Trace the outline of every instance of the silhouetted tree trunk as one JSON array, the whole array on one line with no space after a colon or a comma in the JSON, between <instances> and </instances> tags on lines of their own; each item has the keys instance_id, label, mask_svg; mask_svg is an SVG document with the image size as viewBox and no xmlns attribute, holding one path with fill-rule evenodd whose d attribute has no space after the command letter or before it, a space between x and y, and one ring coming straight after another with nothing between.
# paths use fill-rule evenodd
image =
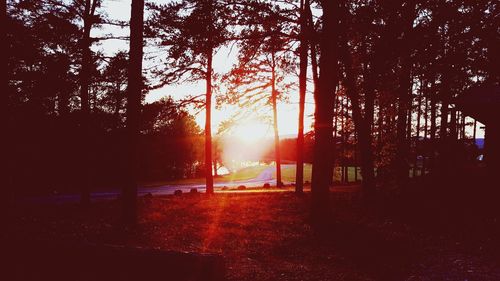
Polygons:
<instances>
[{"instance_id":1,"label":"silhouetted tree trunk","mask_svg":"<svg viewBox=\"0 0 500 281\"><path fill-rule=\"evenodd\" d=\"M205 135L205 167L206 189L206 194L214 194L214 186L212 170L212 165L211 167L212 159L212 146L211 123L212 97L212 72L213 54L213 50L210 46L207 55L207 61L206 84L206 106Z\"/></svg>"},{"instance_id":2,"label":"silhouetted tree trunk","mask_svg":"<svg viewBox=\"0 0 500 281\"><path fill-rule=\"evenodd\" d=\"M323 29L321 34L320 43L321 54L319 64L320 71L318 89L317 93L315 93L315 121L314 125L315 139L313 158L312 185L312 218L314 222L324 226L328 217L329 193L329 188L333 167L333 158L332 154L333 140L332 134L333 128L333 111L335 91L338 81L338 52L337 48L338 42L338 13L339 6L337 1L323 0L321 4L323 11Z\"/></svg>"},{"instance_id":3,"label":"silhouetted tree trunk","mask_svg":"<svg viewBox=\"0 0 500 281\"><path fill-rule=\"evenodd\" d=\"M444 141L447 138L448 134L448 129L449 103L448 99L449 93L448 94L449 88L448 90L446 79L444 79L440 88L441 92L440 94L442 98L441 113L440 127L440 131L439 138L440 136L440 141Z\"/></svg>"},{"instance_id":4,"label":"silhouetted tree trunk","mask_svg":"<svg viewBox=\"0 0 500 281\"><path fill-rule=\"evenodd\" d=\"M341 46L342 56L346 74L345 80L346 94L351 99L353 117L357 138L357 144L359 152L361 166L363 195L368 198L373 194L375 186L374 161L372 145L372 137L371 130L374 120L374 105L375 99L374 74L367 70L364 71L365 87L365 102L364 106L365 116L363 116L360 102L361 98L355 80L355 76L352 59L349 52L347 42L347 36L344 34ZM355 170L355 179L357 179L357 167ZM344 17L348 16L347 11L344 11ZM346 171L346 182L348 179L348 171Z\"/></svg>"},{"instance_id":5,"label":"silhouetted tree trunk","mask_svg":"<svg viewBox=\"0 0 500 281\"><path fill-rule=\"evenodd\" d=\"M426 173L427 168L428 164L428 152L425 146L429 139L428 136L429 128L428 130L429 118L429 100L427 84L426 82L425 87L424 98L425 102L424 115L424 127L423 140L422 150L423 160L422 164L421 175L425 175Z\"/></svg>"},{"instance_id":6,"label":"silhouetted tree trunk","mask_svg":"<svg viewBox=\"0 0 500 281\"><path fill-rule=\"evenodd\" d=\"M144 0L132 0L131 7L130 32L130 47L129 56L128 87L127 116L127 151L128 157L127 161L128 173L128 179L123 189L122 200L123 198L123 212L125 224L135 224L137 217L137 195L138 165L140 121L142 89L143 88L142 77L143 44L144 6Z\"/></svg>"},{"instance_id":7,"label":"silhouetted tree trunk","mask_svg":"<svg viewBox=\"0 0 500 281\"><path fill-rule=\"evenodd\" d=\"M435 154L436 140L437 126L436 122L437 116L437 108L435 88L435 79L433 76L433 80L431 84L430 94L432 95L430 98L430 133L429 131L430 136L429 138L430 144L429 167L429 171L433 171L435 167Z\"/></svg>"},{"instance_id":8,"label":"silhouetted tree trunk","mask_svg":"<svg viewBox=\"0 0 500 281\"><path fill-rule=\"evenodd\" d=\"M117 126L119 126L120 122L120 113L122 101L121 90L121 86L120 82L116 82L115 86L116 88L116 93L114 99L115 106L114 111L114 115L117 122Z\"/></svg>"},{"instance_id":9,"label":"silhouetted tree trunk","mask_svg":"<svg viewBox=\"0 0 500 281\"><path fill-rule=\"evenodd\" d=\"M91 136L90 108L89 93L89 86L91 78L92 57L91 52L91 41L90 34L94 19L95 11L97 7L97 0L85 0L83 19L83 34L81 43L82 58L80 76L80 87L82 131L82 149L83 157L82 162L83 168L81 172L83 173L82 179L81 202L84 206L90 204L90 190L92 182L92 171L91 154L93 150L90 146L92 141Z\"/></svg>"},{"instance_id":10,"label":"silhouetted tree trunk","mask_svg":"<svg viewBox=\"0 0 500 281\"><path fill-rule=\"evenodd\" d=\"M214 177L218 177L218 166L217 162L218 158L218 147L217 142L214 142L213 147L214 145L213 165L213 175Z\"/></svg>"},{"instance_id":11,"label":"silhouetted tree trunk","mask_svg":"<svg viewBox=\"0 0 500 281\"><path fill-rule=\"evenodd\" d=\"M363 121L364 125L359 128L358 133L358 137L360 154L362 182L365 194L369 195L375 192L375 175L374 154L372 144L373 140L372 129L374 122L375 92L375 79L373 73L368 73L367 77L365 97L365 111Z\"/></svg>"},{"instance_id":12,"label":"silhouetted tree trunk","mask_svg":"<svg viewBox=\"0 0 500 281\"><path fill-rule=\"evenodd\" d=\"M2 122L2 128L4 132L0 138L0 147L2 158L2 165L0 169L1 184L0 188L2 189L0 196L0 217L4 218L8 216L10 204L10 194L12 191L10 167L11 167L11 156L10 152L12 148L9 141L11 137L10 126L10 113L8 91L8 76L9 72L7 63L8 59L8 54L9 44L7 40L7 19L6 0L1 0L0 5L0 38L3 49L0 55L1 72L0 75L0 122ZM5 222L2 218L2 223Z\"/></svg>"},{"instance_id":13,"label":"silhouetted tree trunk","mask_svg":"<svg viewBox=\"0 0 500 281\"><path fill-rule=\"evenodd\" d=\"M451 115L449 126L449 136L451 140L455 140L458 139L458 135L457 116L457 112L455 108L452 108L450 111L450 117Z\"/></svg>"},{"instance_id":14,"label":"silhouetted tree trunk","mask_svg":"<svg viewBox=\"0 0 500 281\"><path fill-rule=\"evenodd\" d=\"M64 119L66 119L70 111L69 104L69 92L64 90L61 91L60 90L57 96L57 107L59 116L60 116Z\"/></svg>"},{"instance_id":15,"label":"silhouetted tree trunk","mask_svg":"<svg viewBox=\"0 0 500 281\"><path fill-rule=\"evenodd\" d=\"M274 136L275 150L276 174L277 187L281 187L282 185L281 167L280 144L279 134L278 127L277 102L277 92L275 88L276 83L275 64L275 58L274 51L271 55L272 60L271 75L271 85L272 97L273 119Z\"/></svg>"},{"instance_id":16,"label":"silhouetted tree trunk","mask_svg":"<svg viewBox=\"0 0 500 281\"><path fill-rule=\"evenodd\" d=\"M477 127L477 121L478 120L474 119L473 128L473 136L474 144L476 143L476 139Z\"/></svg>"},{"instance_id":17,"label":"silhouetted tree trunk","mask_svg":"<svg viewBox=\"0 0 500 281\"><path fill-rule=\"evenodd\" d=\"M420 90L417 97L418 100L417 105L416 135L415 142L415 153L414 162L413 173L413 177L417 177L418 163L418 157L420 138L421 110L422 103L423 97L423 88L422 84L423 82L424 81L420 80Z\"/></svg>"},{"instance_id":18,"label":"silhouetted tree trunk","mask_svg":"<svg viewBox=\"0 0 500 281\"><path fill-rule=\"evenodd\" d=\"M300 52L299 57L300 61L299 70L299 121L298 125L297 148L296 178L296 186L295 190L298 194L303 192L303 176L304 154L304 120L305 102L307 86L307 77L308 55L308 44L306 35L307 29L306 6L309 6L309 0L301 0L300 5Z\"/></svg>"},{"instance_id":19,"label":"silhouetted tree trunk","mask_svg":"<svg viewBox=\"0 0 500 281\"><path fill-rule=\"evenodd\" d=\"M397 134L396 149L396 178L399 186L405 185L409 176L409 164L408 160L409 152L408 125L411 120L408 120L408 113L411 109L412 87L413 83L411 73L412 66L411 57L411 50L412 46L410 41L413 25L415 4L413 2L415 1L410 1L403 7L402 16L402 24L404 25L403 36L401 40L401 51L400 62L401 66L398 79L399 86L397 91L398 93Z\"/></svg>"},{"instance_id":20,"label":"silhouetted tree trunk","mask_svg":"<svg viewBox=\"0 0 500 281\"><path fill-rule=\"evenodd\" d=\"M460 116L460 120L461 128L460 126L461 134L460 138L464 140L466 137L466 123L465 116L461 111Z\"/></svg>"},{"instance_id":21,"label":"silhouetted tree trunk","mask_svg":"<svg viewBox=\"0 0 500 281\"><path fill-rule=\"evenodd\" d=\"M341 151L341 182L345 184L348 180L346 163L347 145L347 128L346 130L348 119L347 121L348 109L348 99L346 95L342 100L341 115L342 116L341 123L342 138Z\"/></svg>"}]
</instances>

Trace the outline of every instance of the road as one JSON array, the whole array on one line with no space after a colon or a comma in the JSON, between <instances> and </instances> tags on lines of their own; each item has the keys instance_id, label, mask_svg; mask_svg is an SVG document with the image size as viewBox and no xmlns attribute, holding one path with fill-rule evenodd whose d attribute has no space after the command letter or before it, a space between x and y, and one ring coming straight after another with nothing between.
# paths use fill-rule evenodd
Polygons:
<instances>
[{"instance_id":1,"label":"road","mask_svg":"<svg viewBox=\"0 0 500 281\"><path fill-rule=\"evenodd\" d=\"M205 184L169 184L171 185L166 185L154 187L139 187L138 192L138 196L143 196L147 194L158 195L166 195L173 194L177 190L181 190L183 193L188 192L193 188L197 188L199 192L205 192ZM264 170L256 177L252 179L237 181L220 182L215 184L216 189L226 186L231 187L235 187L240 185L244 185L247 187L260 187L267 183L272 185L276 185L276 181L273 176L275 167L271 166ZM21 202L28 203L47 203L51 204L72 203L77 202L81 199L79 194L60 194L54 195L24 198ZM116 199L121 192L118 188L115 190L91 192L91 200L94 201ZM283 168L290 165L282 165Z\"/></svg>"}]
</instances>

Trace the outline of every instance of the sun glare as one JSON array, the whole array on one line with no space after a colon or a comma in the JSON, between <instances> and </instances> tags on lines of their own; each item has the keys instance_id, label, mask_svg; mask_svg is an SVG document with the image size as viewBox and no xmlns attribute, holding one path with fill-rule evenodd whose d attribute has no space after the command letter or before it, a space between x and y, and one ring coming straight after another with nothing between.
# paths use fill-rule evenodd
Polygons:
<instances>
[{"instance_id":1,"label":"sun glare","mask_svg":"<svg viewBox=\"0 0 500 281\"><path fill-rule=\"evenodd\" d=\"M232 134L237 137L246 142L251 143L265 138L270 137L271 129L270 131L270 126L261 122L255 121L250 121L243 123L234 128Z\"/></svg>"}]
</instances>

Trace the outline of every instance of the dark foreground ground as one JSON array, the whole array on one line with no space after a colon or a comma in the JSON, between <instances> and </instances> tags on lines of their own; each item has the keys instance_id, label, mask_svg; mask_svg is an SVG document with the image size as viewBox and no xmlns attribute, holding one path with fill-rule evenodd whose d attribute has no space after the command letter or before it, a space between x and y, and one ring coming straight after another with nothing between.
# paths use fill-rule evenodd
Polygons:
<instances>
[{"instance_id":1,"label":"dark foreground ground","mask_svg":"<svg viewBox=\"0 0 500 281\"><path fill-rule=\"evenodd\" d=\"M355 193L343 190L332 193L332 223L330 231L322 236L317 235L308 222L309 194L298 196L291 192L262 192L220 193L210 197L200 194L188 194L140 199L140 217L138 227L126 233L118 228L119 201L106 201L95 203L87 210L81 210L78 206L70 204L55 206L22 206L16 212L17 217L3 235L8 240L11 236L55 240L73 240L158 248L183 251L217 253L225 256L228 280L453 280L500 280L500 263L498 222L494 219L461 223L448 223L446 217L436 219L431 214L423 212L420 219L403 220L393 207L362 207Z\"/></svg>"}]
</instances>

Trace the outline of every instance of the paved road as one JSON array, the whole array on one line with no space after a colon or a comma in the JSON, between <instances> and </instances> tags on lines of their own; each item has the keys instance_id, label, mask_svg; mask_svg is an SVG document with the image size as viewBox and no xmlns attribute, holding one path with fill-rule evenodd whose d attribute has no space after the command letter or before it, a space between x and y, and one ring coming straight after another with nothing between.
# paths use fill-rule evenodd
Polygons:
<instances>
[{"instance_id":1,"label":"paved road","mask_svg":"<svg viewBox=\"0 0 500 281\"><path fill-rule=\"evenodd\" d=\"M219 188L224 186L233 187L241 185L245 185L247 187L258 187L263 186L266 182L272 185L276 185L276 181L273 176L275 168L274 166L270 166L263 171L255 178L247 180L223 182L215 183L214 186ZM205 184L172 184L170 185L165 185L157 187L140 187L138 190L138 196L142 196L150 193L153 195L166 195L173 194L175 190L181 190L184 192L189 192L192 188L196 188L201 192L205 191ZM79 194L63 194L59 195L32 197L23 199L22 201L28 203L48 203L52 204L77 202L81 199ZM108 191L99 191L91 193L91 200L94 201L115 199L120 195L120 190L112 190ZM288 164L286 165L282 165L282 168L293 165Z\"/></svg>"}]
</instances>

